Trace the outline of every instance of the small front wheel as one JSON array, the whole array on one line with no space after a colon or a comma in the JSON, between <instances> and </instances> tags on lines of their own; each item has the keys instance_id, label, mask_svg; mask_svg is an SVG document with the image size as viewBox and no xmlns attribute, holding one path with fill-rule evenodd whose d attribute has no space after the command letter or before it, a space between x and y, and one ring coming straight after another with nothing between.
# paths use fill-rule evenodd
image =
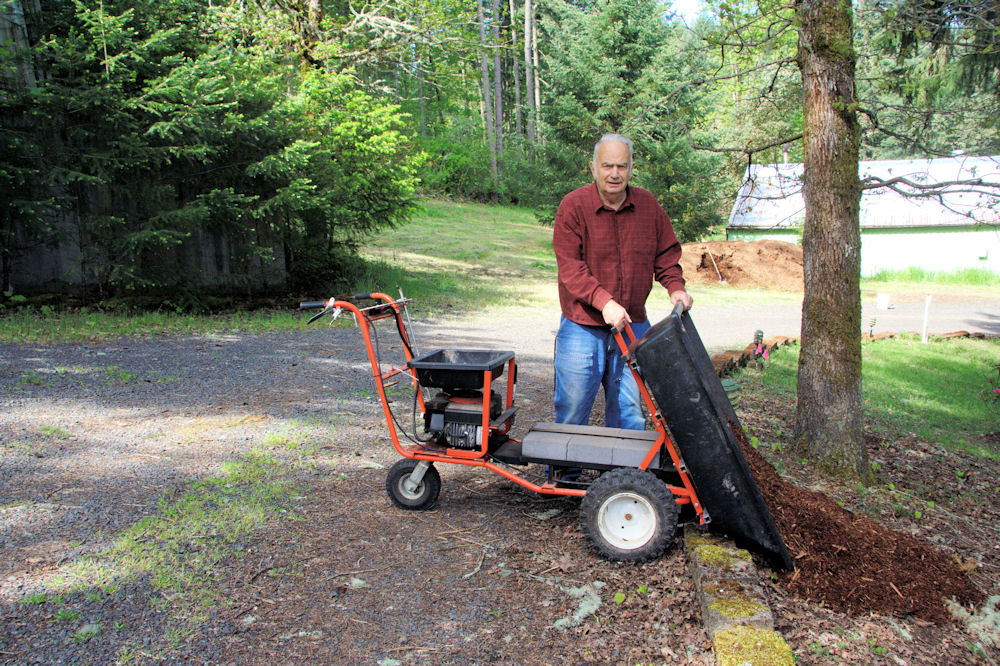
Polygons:
<instances>
[{"instance_id":1,"label":"small front wheel","mask_svg":"<svg viewBox=\"0 0 1000 666\"><path fill-rule=\"evenodd\" d=\"M441 486L440 474L431 463L427 463L427 467L421 479L414 485L411 480L415 470L422 461L404 458L396 462L389 470L386 481L386 488L390 498L395 505L401 508L409 510L425 510L431 508L437 500Z\"/></svg>"},{"instance_id":2,"label":"small front wheel","mask_svg":"<svg viewBox=\"0 0 1000 666\"><path fill-rule=\"evenodd\" d=\"M643 562L660 556L672 542L677 526L679 509L673 496L662 481L650 472L634 468L620 468L606 472L591 484L581 504L581 525L590 545L600 555L608 560Z\"/></svg>"}]
</instances>

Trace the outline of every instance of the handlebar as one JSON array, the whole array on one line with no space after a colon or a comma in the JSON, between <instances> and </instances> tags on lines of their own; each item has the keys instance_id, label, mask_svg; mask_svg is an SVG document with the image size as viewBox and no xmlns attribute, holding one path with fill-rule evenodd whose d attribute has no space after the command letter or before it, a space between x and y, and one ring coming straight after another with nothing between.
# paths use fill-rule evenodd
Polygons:
<instances>
[{"instance_id":1,"label":"handlebar","mask_svg":"<svg viewBox=\"0 0 1000 666\"><path fill-rule=\"evenodd\" d=\"M404 306L411 301L402 296L398 299L393 299L385 294L373 292L361 292L348 296L335 296L326 301L301 301L298 307L302 310L322 308L322 311L312 316L307 323L311 323L332 312L335 319L344 307L357 314L368 313L364 316L379 318L392 315L394 310L398 311L398 306ZM377 301L374 305L360 308L360 301Z\"/></svg>"},{"instance_id":2,"label":"handlebar","mask_svg":"<svg viewBox=\"0 0 1000 666\"><path fill-rule=\"evenodd\" d=\"M365 300L376 300L371 292L361 292L348 296L336 296L326 301L308 301L300 302L299 308L303 310L309 309L326 308L330 306L334 300L343 300L355 303Z\"/></svg>"}]
</instances>

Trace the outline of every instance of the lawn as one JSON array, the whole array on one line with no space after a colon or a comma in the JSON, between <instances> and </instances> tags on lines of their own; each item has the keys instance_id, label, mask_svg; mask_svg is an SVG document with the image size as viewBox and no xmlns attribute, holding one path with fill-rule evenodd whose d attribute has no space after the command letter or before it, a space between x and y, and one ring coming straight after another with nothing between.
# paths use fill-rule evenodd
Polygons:
<instances>
[{"instance_id":1,"label":"lawn","mask_svg":"<svg viewBox=\"0 0 1000 666\"><path fill-rule=\"evenodd\" d=\"M910 335L868 342L863 345L862 385L866 424L875 435L888 439L900 439L912 433L927 441L979 455L999 457L1000 449L985 446L983 436L1000 431L1000 400L995 399L992 389L997 385L997 364L1000 360L1000 340L963 338L931 341L925 344ZM781 348L770 356L763 371L752 368L742 372L737 379L742 386L738 401L751 402L763 396L794 402L799 347L792 345Z\"/></svg>"}]
</instances>

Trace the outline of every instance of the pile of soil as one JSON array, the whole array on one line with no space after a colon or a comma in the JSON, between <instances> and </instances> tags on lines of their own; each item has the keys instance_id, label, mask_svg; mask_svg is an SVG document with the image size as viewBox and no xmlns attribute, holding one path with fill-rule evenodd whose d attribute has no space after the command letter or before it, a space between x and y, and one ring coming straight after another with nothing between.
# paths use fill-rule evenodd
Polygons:
<instances>
[{"instance_id":1,"label":"pile of soil","mask_svg":"<svg viewBox=\"0 0 1000 666\"><path fill-rule=\"evenodd\" d=\"M779 241L765 240L748 242L740 241L717 241L683 244L681 263L685 278L689 284L713 285L722 282L729 286L740 288L759 288L780 291L801 291L803 287L803 249L795 244Z\"/></svg>"},{"instance_id":2,"label":"pile of soil","mask_svg":"<svg viewBox=\"0 0 1000 666\"><path fill-rule=\"evenodd\" d=\"M732 428L795 565L794 571L783 573L778 583L791 594L825 604L834 610L856 615L871 612L911 616L939 625L954 620L943 599L952 599L967 607L979 604L985 597L969 580L953 558L910 535L892 530L870 518L844 509L824 494L799 487L781 478L775 469L747 441L741 428Z\"/></svg>"}]
</instances>

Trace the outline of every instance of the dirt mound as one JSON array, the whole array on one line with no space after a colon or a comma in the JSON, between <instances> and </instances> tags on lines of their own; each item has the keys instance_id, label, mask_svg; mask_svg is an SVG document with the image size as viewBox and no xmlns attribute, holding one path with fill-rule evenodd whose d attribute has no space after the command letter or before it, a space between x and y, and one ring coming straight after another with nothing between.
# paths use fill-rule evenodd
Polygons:
<instances>
[{"instance_id":1,"label":"dirt mound","mask_svg":"<svg viewBox=\"0 0 1000 666\"><path fill-rule=\"evenodd\" d=\"M801 488L782 479L771 464L747 443L741 429L733 428L741 448L795 564L795 570L782 575L779 583L794 595L825 604L834 610L857 615L872 612L910 616L939 624L948 623L953 619L942 600L950 598L966 606L978 604L985 598L951 557L910 535L895 531L864 515L857 515L841 507L824 494Z\"/></svg>"},{"instance_id":2,"label":"dirt mound","mask_svg":"<svg viewBox=\"0 0 1000 666\"><path fill-rule=\"evenodd\" d=\"M684 244L681 262L685 278L689 284L718 284L723 281L730 286L738 288L762 288L781 291L801 291L803 287L803 257L802 248L794 244L780 241L765 240L761 241L715 241Z\"/></svg>"}]
</instances>

